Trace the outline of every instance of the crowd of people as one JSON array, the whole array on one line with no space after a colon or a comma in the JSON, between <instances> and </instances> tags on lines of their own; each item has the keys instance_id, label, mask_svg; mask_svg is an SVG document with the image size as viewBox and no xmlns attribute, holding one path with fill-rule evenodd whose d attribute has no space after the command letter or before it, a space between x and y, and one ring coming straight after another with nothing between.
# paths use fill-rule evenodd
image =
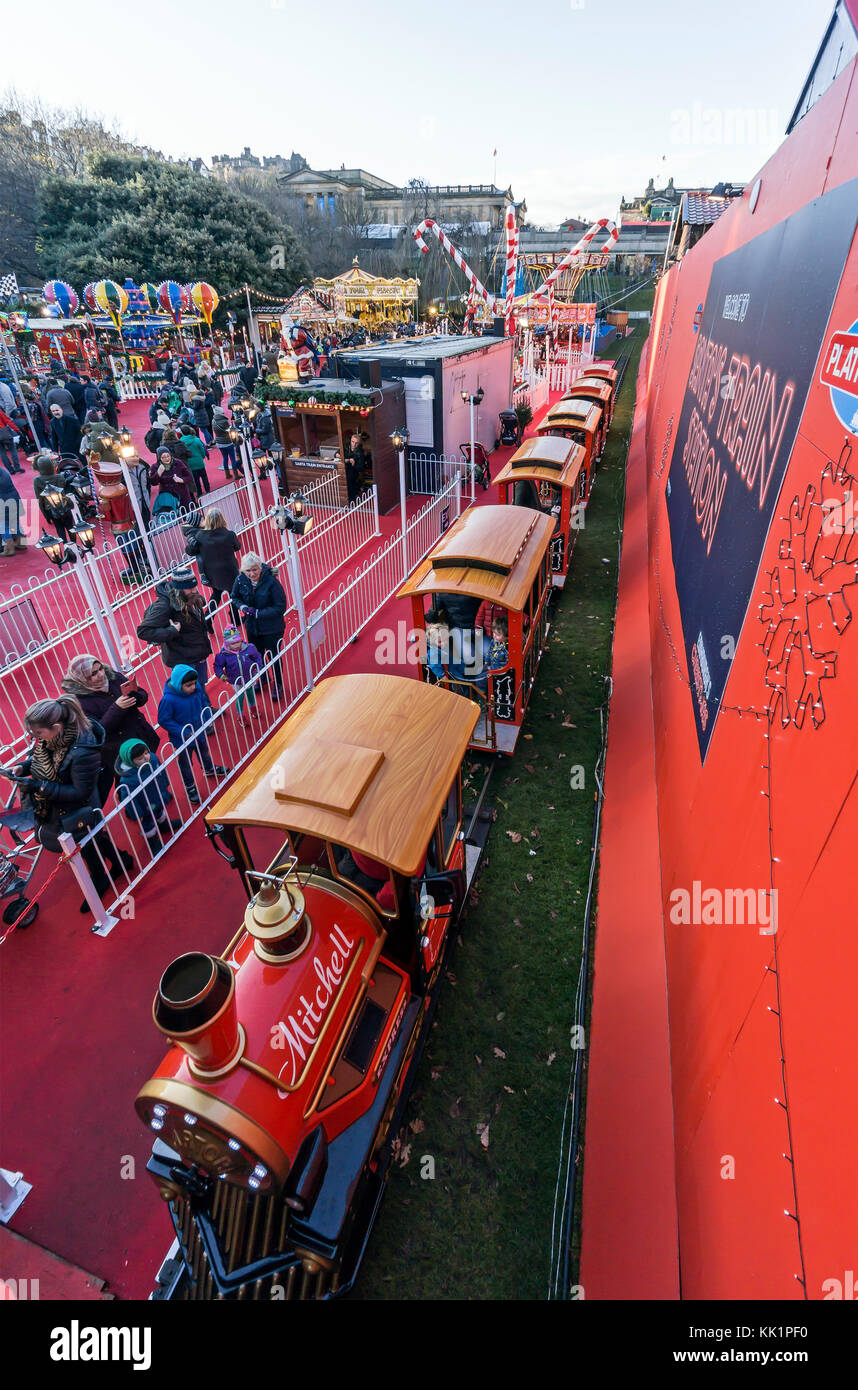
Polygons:
<instances>
[{"instance_id":1,"label":"crowd of people","mask_svg":"<svg viewBox=\"0 0 858 1390\"><path fill-rule=\"evenodd\" d=\"M176 766L190 804L201 802L194 767L195 762L206 780L226 777L231 768L215 761L210 740L214 711L208 689L212 656L215 678L237 691L236 716L243 727L260 718L257 695L265 689L275 704L285 698L279 645L284 637L288 599L274 571L254 552L241 556L239 540L217 508L210 509L192 544L208 594L202 594L191 566L177 568L158 585L137 629L141 641L159 646L166 676L154 720L149 717L150 696L133 674L114 669L90 652L73 657L56 695L28 707L23 724L32 744L25 758L2 774L15 783L23 805L32 811L38 844L50 852L61 853L60 835L66 831L78 843L101 823L112 789L128 820L136 824L154 856L182 822L169 814L174 792L157 750L165 735L178 752ZM132 856L116 849L114 838L101 829L83 847L81 852L99 896L134 866ZM235 621L225 627L220 650L214 651L214 614L225 593Z\"/></svg>"}]
</instances>

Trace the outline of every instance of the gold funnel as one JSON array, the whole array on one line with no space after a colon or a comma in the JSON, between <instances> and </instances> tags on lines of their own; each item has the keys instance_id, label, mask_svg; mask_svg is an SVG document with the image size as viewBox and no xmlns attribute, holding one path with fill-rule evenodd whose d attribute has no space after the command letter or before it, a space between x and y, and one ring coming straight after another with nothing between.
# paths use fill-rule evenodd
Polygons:
<instances>
[{"instance_id":1,"label":"gold funnel","mask_svg":"<svg viewBox=\"0 0 858 1390\"><path fill-rule=\"evenodd\" d=\"M244 923L247 931L254 939L254 950L257 957L269 964L281 965L298 956L308 943L311 931L311 924L306 914L304 894L293 875L296 860L291 860L283 875L251 872L246 877L258 879L260 887L245 911Z\"/></svg>"}]
</instances>

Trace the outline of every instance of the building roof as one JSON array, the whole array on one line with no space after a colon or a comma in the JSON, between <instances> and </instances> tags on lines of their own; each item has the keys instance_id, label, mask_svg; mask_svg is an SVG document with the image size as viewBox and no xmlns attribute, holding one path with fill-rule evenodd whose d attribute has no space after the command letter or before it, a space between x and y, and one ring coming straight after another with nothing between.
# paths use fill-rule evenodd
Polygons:
<instances>
[{"instance_id":1,"label":"building roof","mask_svg":"<svg viewBox=\"0 0 858 1390\"><path fill-rule=\"evenodd\" d=\"M730 199L704 194L687 192L683 194L681 202L681 217L686 224L695 225L708 225L716 222L730 204Z\"/></svg>"},{"instance_id":2,"label":"building roof","mask_svg":"<svg viewBox=\"0 0 858 1390\"><path fill-rule=\"evenodd\" d=\"M498 505L469 508L452 526L399 590L397 598L415 594L462 593L519 612L523 610L554 531L554 518L527 508Z\"/></svg>"},{"instance_id":3,"label":"building roof","mask_svg":"<svg viewBox=\"0 0 858 1390\"><path fill-rule=\"evenodd\" d=\"M445 689L395 675L354 674L327 678L315 688L208 811L207 824L263 826L321 837L361 853L409 876L416 874L480 714L477 704Z\"/></svg>"},{"instance_id":4,"label":"building roof","mask_svg":"<svg viewBox=\"0 0 858 1390\"><path fill-rule=\"evenodd\" d=\"M430 336L422 338L408 338L382 344L373 344L354 349L338 349L338 357L349 362L378 358L406 359L415 365L434 360L466 355L505 341L512 343L512 339L491 336L475 337L445 336Z\"/></svg>"}]
</instances>

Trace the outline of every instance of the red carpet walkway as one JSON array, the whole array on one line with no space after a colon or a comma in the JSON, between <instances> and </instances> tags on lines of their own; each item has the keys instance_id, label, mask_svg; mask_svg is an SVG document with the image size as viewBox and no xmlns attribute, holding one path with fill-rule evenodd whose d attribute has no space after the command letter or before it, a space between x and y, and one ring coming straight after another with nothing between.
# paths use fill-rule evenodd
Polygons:
<instances>
[{"instance_id":1,"label":"red carpet walkway","mask_svg":"<svg viewBox=\"0 0 858 1390\"><path fill-rule=\"evenodd\" d=\"M650 668L644 390L647 353L643 353L638 376L638 400L628 459L626 498L614 648L599 868L599 887L587 1093L580 1281L587 1300L654 1300L679 1298L678 1233L674 1169L673 1122Z\"/></svg>"}]
</instances>

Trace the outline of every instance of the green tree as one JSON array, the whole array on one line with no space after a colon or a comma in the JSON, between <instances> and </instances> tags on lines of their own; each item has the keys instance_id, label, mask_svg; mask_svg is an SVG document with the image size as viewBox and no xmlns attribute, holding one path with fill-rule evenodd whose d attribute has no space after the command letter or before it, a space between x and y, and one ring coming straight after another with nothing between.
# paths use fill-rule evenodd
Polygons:
<instances>
[{"instance_id":1,"label":"green tree","mask_svg":"<svg viewBox=\"0 0 858 1390\"><path fill-rule=\"evenodd\" d=\"M197 174L186 167L117 152L99 152L89 157L85 176L47 178L42 188L38 246L42 273L66 279L76 286L105 277L122 282L125 277L156 282L169 277L182 283L200 278L210 281L223 297L247 283L267 293L288 295L308 273L307 261L292 229L261 206L213 179Z\"/></svg>"}]
</instances>

